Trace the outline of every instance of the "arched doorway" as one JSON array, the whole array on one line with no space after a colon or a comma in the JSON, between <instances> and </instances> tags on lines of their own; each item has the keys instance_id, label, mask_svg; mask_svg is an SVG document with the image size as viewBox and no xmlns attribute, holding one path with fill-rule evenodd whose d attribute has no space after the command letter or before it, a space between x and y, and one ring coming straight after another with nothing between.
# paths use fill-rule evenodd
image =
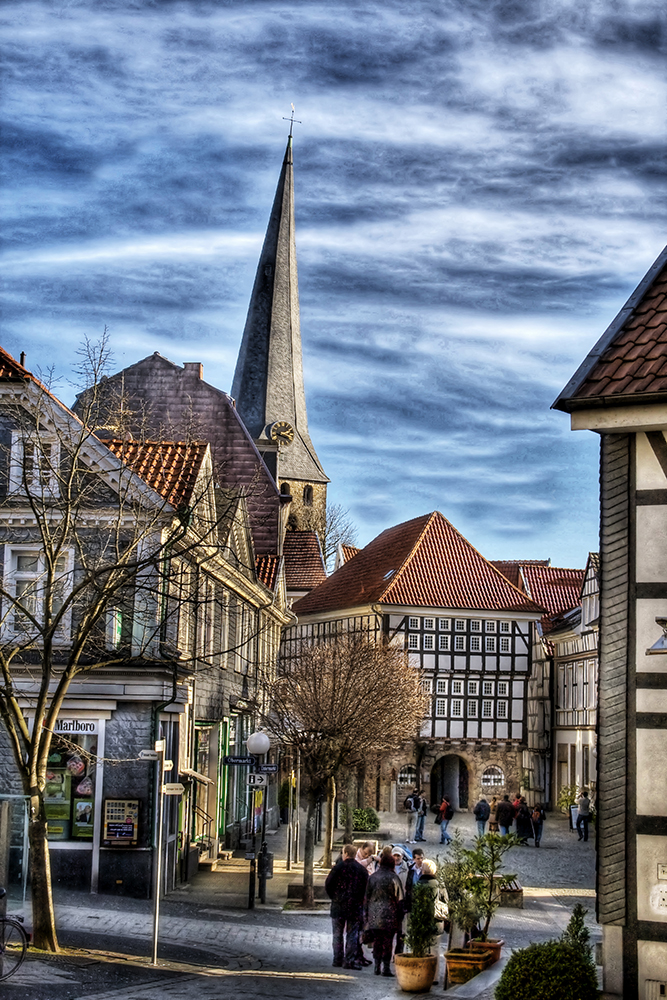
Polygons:
<instances>
[{"instance_id":1,"label":"arched doorway","mask_svg":"<svg viewBox=\"0 0 667 1000\"><path fill-rule=\"evenodd\" d=\"M468 809L469 805L469 772L465 761L459 756L452 754L440 758L431 770L431 805L439 805L443 797L446 796L455 810Z\"/></svg>"}]
</instances>

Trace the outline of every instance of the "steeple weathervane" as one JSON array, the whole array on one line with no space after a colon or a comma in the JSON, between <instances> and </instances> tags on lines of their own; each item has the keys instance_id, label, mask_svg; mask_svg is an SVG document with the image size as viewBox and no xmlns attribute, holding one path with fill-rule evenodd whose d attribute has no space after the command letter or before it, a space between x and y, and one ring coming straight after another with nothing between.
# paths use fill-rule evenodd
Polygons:
<instances>
[{"instance_id":1,"label":"steeple weathervane","mask_svg":"<svg viewBox=\"0 0 667 1000\"><path fill-rule=\"evenodd\" d=\"M293 103L291 103L291 116L289 119L283 116L283 120L289 121L290 125L289 138L292 138L293 130L293 125L296 121L296 123L302 123L301 121L294 118L295 112L295 107Z\"/></svg>"}]
</instances>

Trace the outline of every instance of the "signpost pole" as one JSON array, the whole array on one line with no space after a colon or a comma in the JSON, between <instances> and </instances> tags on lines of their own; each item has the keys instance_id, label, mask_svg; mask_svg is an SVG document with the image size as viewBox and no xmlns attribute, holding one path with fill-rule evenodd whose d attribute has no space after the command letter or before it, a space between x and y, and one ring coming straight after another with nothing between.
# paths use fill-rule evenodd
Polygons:
<instances>
[{"instance_id":1,"label":"signpost pole","mask_svg":"<svg viewBox=\"0 0 667 1000\"><path fill-rule=\"evenodd\" d=\"M250 811L252 839L251 838L252 850L252 856L250 860L248 900L248 909L254 909L255 905L256 879L256 870L257 840L255 826L255 788L249 785L250 797Z\"/></svg>"},{"instance_id":2,"label":"signpost pole","mask_svg":"<svg viewBox=\"0 0 667 1000\"><path fill-rule=\"evenodd\" d=\"M155 873L154 888L153 936L152 953L152 965L157 966L158 951L159 919L162 873L163 833L164 807L164 797L162 788L163 778L163 764L165 748L165 740L157 740L154 747L158 752L158 759L156 763L157 787L157 813L156 862L154 868Z\"/></svg>"}]
</instances>

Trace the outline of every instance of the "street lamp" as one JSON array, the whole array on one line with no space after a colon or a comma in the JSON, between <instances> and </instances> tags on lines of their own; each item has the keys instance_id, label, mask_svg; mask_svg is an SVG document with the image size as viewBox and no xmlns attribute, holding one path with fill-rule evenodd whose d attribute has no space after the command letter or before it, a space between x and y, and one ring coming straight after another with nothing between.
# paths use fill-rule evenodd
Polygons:
<instances>
[{"instance_id":1,"label":"street lamp","mask_svg":"<svg viewBox=\"0 0 667 1000\"><path fill-rule=\"evenodd\" d=\"M255 903L255 894L257 863L257 834L254 811L255 799L255 792L253 787L252 794L252 812L253 848L250 863L248 908L253 910ZM246 747L252 756L265 757L270 748L270 739L266 733L260 730L251 734L246 741ZM266 813L266 791L263 787L262 841L264 837L264 832ZM266 884L260 874L260 900L265 903ZM263 841L261 850L266 851L266 845Z\"/></svg>"}]
</instances>

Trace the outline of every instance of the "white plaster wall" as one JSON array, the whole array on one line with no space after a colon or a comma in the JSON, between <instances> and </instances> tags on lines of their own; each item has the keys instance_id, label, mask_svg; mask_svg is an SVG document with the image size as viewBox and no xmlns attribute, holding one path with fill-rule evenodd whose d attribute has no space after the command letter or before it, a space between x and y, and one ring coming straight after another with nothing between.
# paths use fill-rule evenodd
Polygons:
<instances>
[{"instance_id":1,"label":"white plaster wall","mask_svg":"<svg viewBox=\"0 0 667 1000\"><path fill-rule=\"evenodd\" d=\"M667 730L650 729L638 729L636 733L637 761L637 815L667 816ZM667 863L667 857L663 860Z\"/></svg>"},{"instance_id":2,"label":"white plaster wall","mask_svg":"<svg viewBox=\"0 0 667 1000\"><path fill-rule=\"evenodd\" d=\"M667 865L667 837L637 835L637 915L639 920L652 921L667 924L667 879L658 879L658 865ZM667 973L667 965L662 972Z\"/></svg>"},{"instance_id":3,"label":"white plaster wall","mask_svg":"<svg viewBox=\"0 0 667 1000\"><path fill-rule=\"evenodd\" d=\"M667 617L667 600L653 599L649 600L637 600L636 605L637 635L636 640L636 663L638 672L667 672L667 654L647 654L646 650L652 646L662 635L662 629L655 622L655 617Z\"/></svg>"},{"instance_id":4,"label":"white plaster wall","mask_svg":"<svg viewBox=\"0 0 667 1000\"><path fill-rule=\"evenodd\" d=\"M639 490L667 488L667 480L649 443L645 433L638 433L636 437L636 486Z\"/></svg>"},{"instance_id":5,"label":"white plaster wall","mask_svg":"<svg viewBox=\"0 0 667 1000\"><path fill-rule=\"evenodd\" d=\"M667 505L659 506L636 506L636 576L637 582L657 582L664 581L667 574Z\"/></svg>"},{"instance_id":6,"label":"white plaster wall","mask_svg":"<svg viewBox=\"0 0 667 1000\"><path fill-rule=\"evenodd\" d=\"M651 713L662 712L667 713L667 690L651 689L638 689L636 693L636 706L637 712Z\"/></svg>"},{"instance_id":7,"label":"white plaster wall","mask_svg":"<svg viewBox=\"0 0 667 1000\"><path fill-rule=\"evenodd\" d=\"M638 962L639 996L640 1000L648 1000L648 991L645 984L647 979L660 982L667 982L667 942L652 942L639 940L638 945Z\"/></svg>"},{"instance_id":8,"label":"white plaster wall","mask_svg":"<svg viewBox=\"0 0 667 1000\"><path fill-rule=\"evenodd\" d=\"M622 996L623 988L623 928L619 926L607 925L602 927L603 939L603 972L604 988L606 992Z\"/></svg>"}]
</instances>

